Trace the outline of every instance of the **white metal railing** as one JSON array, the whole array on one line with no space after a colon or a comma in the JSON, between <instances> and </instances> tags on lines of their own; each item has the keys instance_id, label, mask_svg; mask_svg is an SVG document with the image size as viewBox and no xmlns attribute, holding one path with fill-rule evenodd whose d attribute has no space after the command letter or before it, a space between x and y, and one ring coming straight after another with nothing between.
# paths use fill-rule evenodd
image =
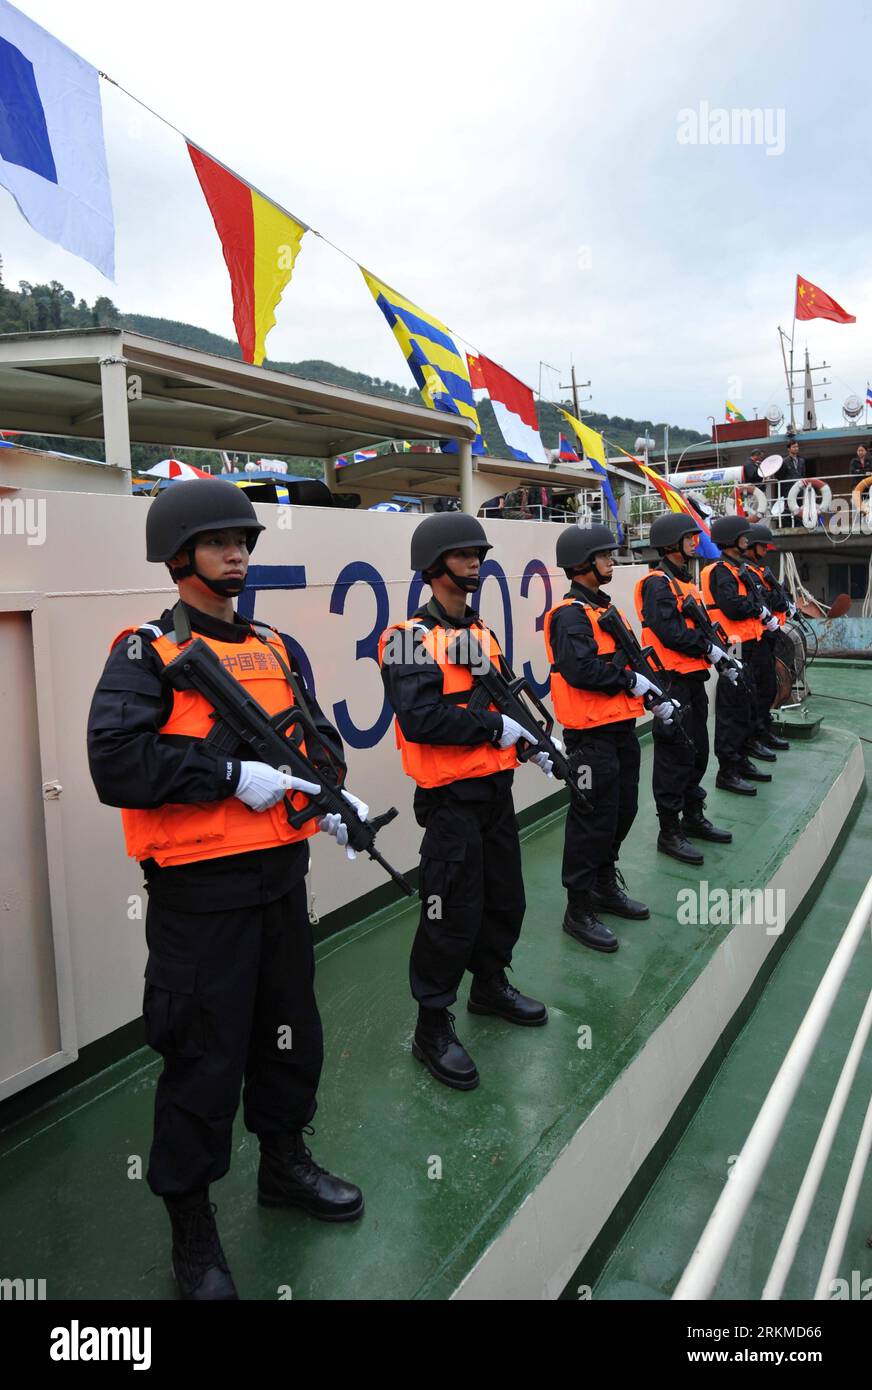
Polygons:
<instances>
[{"instance_id":1,"label":"white metal railing","mask_svg":"<svg viewBox=\"0 0 872 1390\"><path fill-rule=\"evenodd\" d=\"M541 504L528 504L522 508L511 506L507 509L499 506L489 506L482 509L480 513L482 519L492 519L497 518L521 520L550 521L565 525L576 521L580 518L578 512L558 507L545 506Z\"/></svg>"},{"instance_id":2,"label":"white metal railing","mask_svg":"<svg viewBox=\"0 0 872 1390\"><path fill-rule=\"evenodd\" d=\"M673 1296L675 1300L704 1299L712 1293L784 1124L789 1111L856 952L872 919L872 881L870 877L757 1117L744 1146ZM779 1298L794 1258L872 1023L872 991L863 1012L764 1289L762 1299ZM827 1298L840 1263L872 1143L872 1105L870 1101L814 1295L816 1301Z\"/></svg>"},{"instance_id":3,"label":"white metal railing","mask_svg":"<svg viewBox=\"0 0 872 1390\"><path fill-rule=\"evenodd\" d=\"M750 519L764 522L774 529L817 529L820 525L844 534L872 535L872 485L855 501L855 487L864 480L858 474L842 474L819 480L821 488L811 487L812 476L799 480L761 480L757 485L720 483L677 489L681 494L689 497L707 521L722 515L735 513L737 496L740 489L742 509ZM656 492L638 491L629 500L628 533L631 539L646 540L652 520L669 509Z\"/></svg>"}]
</instances>

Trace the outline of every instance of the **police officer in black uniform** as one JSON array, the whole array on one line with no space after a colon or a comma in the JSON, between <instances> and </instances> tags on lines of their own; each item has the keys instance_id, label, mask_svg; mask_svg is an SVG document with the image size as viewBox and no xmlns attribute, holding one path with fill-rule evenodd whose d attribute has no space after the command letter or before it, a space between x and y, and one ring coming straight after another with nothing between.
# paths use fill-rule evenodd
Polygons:
<instances>
[{"instance_id":1,"label":"police officer in black uniform","mask_svg":"<svg viewBox=\"0 0 872 1390\"><path fill-rule=\"evenodd\" d=\"M766 626L754 651L752 668L757 696L757 716L756 741L764 747L776 752L789 750L790 742L775 733L772 726L772 707L778 691L775 664L775 645L779 627L786 617L795 615L796 606L766 564L767 552L775 549L772 530L763 523L752 524L747 534L748 547L746 568L752 580L760 604L778 618L778 626Z\"/></svg>"},{"instance_id":2,"label":"police officer in black uniform","mask_svg":"<svg viewBox=\"0 0 872 1390\"><path fill-rule=\"evenodd\" d=\"M216 479L175 482L150 505L146 524L148 560L166 563L181 595L176 607L115 643L94 695L87 728L90 771L101 802L123 808L128 848L154 841L154 856L140 859L148 895L146 934L149 948L144 1005L147 1041L165 1058L156 1093L154 1135L147 1178L151 1191L165 1199L173 1229L172 1264L182 1298L195 1301L238 1299L217 1232L209 1189L229 1168L233 1121L243 1083L245 1126L260 1137L259 1202L267 1206L294 1205L325 1221L352 1221L364 1210L361 1189L329 1174L313 1160L302 1135L314 1115L323 1054L322 1029L313 987L314 957L304 878L310 861L305 831L273 833L271 812L289 792L319 789L249 758L218 756L191 734L160 732L172 719L184 722L196 696L186 693L183 702L161 680L166 658L194 634L215 645L232 672L271 672L278 683L284 659L330 756L342 761L342 740L317 705L280 634L234 614L232 599L243 590L250 553L263 529L247 496L229 482ZM338 816L322 818L319 827L347 844L347 826ZM364 804L349 796L354 813L366 814ZM287 706L300 702L287 681Z\"/></svg>"},{"instance_id":3,"label":"police officer in black uniform","mask_svg":"<svg viewBox=\"0 0 872 1390\"><path fill-rule=\"evenodd\" d=\"M415 780L414 813L425 832L421 845L420 888L422 907L410 958L410 986L419 1010L412 1051L436 1079L453 1089L470 1090L480 1083L477 1067L455 1032L452 1008L466 969L473 975L468 1004L469 1012L496 1016L518 1025L539 1026L547 1023L546 1005L519 992L506 977L526 910L520 848L512 795L515 747L525 730L492 708L469 710L472 676L448 658L448 647L467 631L481 644L496 640L465 600L480 587L480 566L490 546L480 521L466 513L426 516L413 533L410 562L432 588L432 597L407 622L395 625L382 634L381 665L384 687L395 714L404 770ZM551 761L541 752L532 759L548 775Z\"/></svg>"},{"instance_id":4,"label":"police officer in black uniform","mask_svg":"<svg viewBox=\"0 0 872 1390\"><path fill-rule=\"evenodd\" d=\"M563 726L568 756L592 807L583 813L572 800L567 810L562 876L568 899L562 930L594 950L610 953L620 948L617 937L598 915L603 911L632 921L650 918L647 904L630 898L618 866L619 851L637 815L640 749L634 721L644 712L643 698L646 693L663 694L650 680L630 670L615 649L615 640L600 630L598 619L612 603L605 589L612 575L617 542L608 527L598 524L585 528L568 526L557 539L556 560L570 581L569 592L545 615L545 646L551 666L551 695L556 717ZM666 697L653 709L656 717L669 724L676 708Z\"/></svg>"},{"instance_id":5,"label":"police officer in black uniform","mask_svg":"<svg viewBox=\"0 0 872 1390\"><path fill-rule=\"evenodd\" d=\"M776 754L756 742L757 716L756 691L752 671L756 650L764 624L777 622L761 604L745 569L750 523L742 516L726 516L715 519L711 531L712 540L722 551L722 558L705 567L702 573L702 592L713 621L720 623L735 646L735 654L742 664L742 678L734 685L725 673L719 676L716 697L715 751L719 763L716 786L741 795L756 795L757 788L751 783L772 781L771 773L763 772L750 758L774 763Z\"/></svg>"},{"instance_id":6,"label":"police officer in black uniform","mask_svg":"<svg viewBox=\"0 0 872 1390\"><path fill-rule=\"evenodd\" d=\"M683 862L700 865L705 857L690 843L691 838L724 844L732 842L732 833L712 824L704 814L706 794L701 784L707 768L709 753L707 683L710 664L718 664L728 680L737 681L737 672L731 670L727 651L711 644L682 612L679 605L687 594L702 604L702 596L692 580L689 564L695 552L700 528L689 515L669 512L655 519L648 540L660 558L637 585L637 608L643 627L643 643L652 638L657 654L669 672L669 694L679 702L680 711L670 729L657 720L654 725L653 792L660 824L657 850Z\"/></svg>"}]
</instances>

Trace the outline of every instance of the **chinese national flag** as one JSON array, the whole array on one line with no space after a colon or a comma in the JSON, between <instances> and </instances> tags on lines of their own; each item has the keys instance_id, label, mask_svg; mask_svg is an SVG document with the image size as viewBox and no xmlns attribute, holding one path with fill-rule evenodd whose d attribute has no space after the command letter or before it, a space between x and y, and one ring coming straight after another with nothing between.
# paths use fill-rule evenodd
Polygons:
<instances>
[{"instance_id":1,"label":"chinese national flag","mask_svg":"<svg viewBox=\"0 0 872 1390\"><path fill-rule=\"evenodd\" d=\"M856 318L845 311L823 290L797 275L795 317L799 320L821 318L844 324L856 322Z\"/></svg>"}]
</instances>

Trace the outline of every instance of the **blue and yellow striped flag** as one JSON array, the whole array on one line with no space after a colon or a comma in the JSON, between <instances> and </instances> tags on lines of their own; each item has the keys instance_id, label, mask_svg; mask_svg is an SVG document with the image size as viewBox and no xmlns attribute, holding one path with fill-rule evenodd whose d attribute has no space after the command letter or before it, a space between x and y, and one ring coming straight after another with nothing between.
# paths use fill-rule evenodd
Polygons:
<instances>
[{"instance_id":1,"label":"blue and yellow striped flag","mask_svg":"<svg viewBox=\"0 0 872 1390\"><path fill-rule=\"evenodd\" d=\"M367 285L398 341L425 403L432 408L468 418L475 425L476 435L472 448L474 454L485 453L477 412L472 392L465 353L459 352L446 326L360 267ZM443 452L457 452L457 442L447 441L442 444Z\"/></svg>"}]
</instances>

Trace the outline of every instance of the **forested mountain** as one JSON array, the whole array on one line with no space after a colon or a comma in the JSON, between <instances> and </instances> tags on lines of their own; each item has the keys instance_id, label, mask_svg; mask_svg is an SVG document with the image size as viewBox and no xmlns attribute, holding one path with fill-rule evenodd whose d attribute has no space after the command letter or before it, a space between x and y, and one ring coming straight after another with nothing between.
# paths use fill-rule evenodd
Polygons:
<instances>
[{"instance_id":1,"label":"forested mountain","mask_svg":"<svg viewBox=\"0 0 872 1390\"><path fill-rule=\"evenodd\" d=\"M237 359L241 356L237 342L196 326L178 321L121 311L105 296L89 305L55 280L44 286L21 281L17 290L7 289L0 280L0 333L100 326L125 328L191 348ZM421 403L417 388L360 373L323 360L307 360L294 363L267 359L265 365L273 369L367 393L403 399L415 404ZM585 422L604 434L609 446L616 445L632 450L637 436L652 435L661 450L665 424L593 413L584 415ZM553 404L544 401L537 403L541 436L547 448L556 448L563 421ZM490 404L485 401L480 408L482 430L491 453L497 457L505 451ZM55 439L42 445L94 457L101 457L101 444L75 440L60 443ZM669 425L670 445L678 450L708 437L695 431ZM163 446L134 446L133 462L144 467L166 455ZM319 464L294 459L292 470L300 473L320 470ZM181 450L179 456L204 465L203 452Z\"/></svg>"}]
</instances>

